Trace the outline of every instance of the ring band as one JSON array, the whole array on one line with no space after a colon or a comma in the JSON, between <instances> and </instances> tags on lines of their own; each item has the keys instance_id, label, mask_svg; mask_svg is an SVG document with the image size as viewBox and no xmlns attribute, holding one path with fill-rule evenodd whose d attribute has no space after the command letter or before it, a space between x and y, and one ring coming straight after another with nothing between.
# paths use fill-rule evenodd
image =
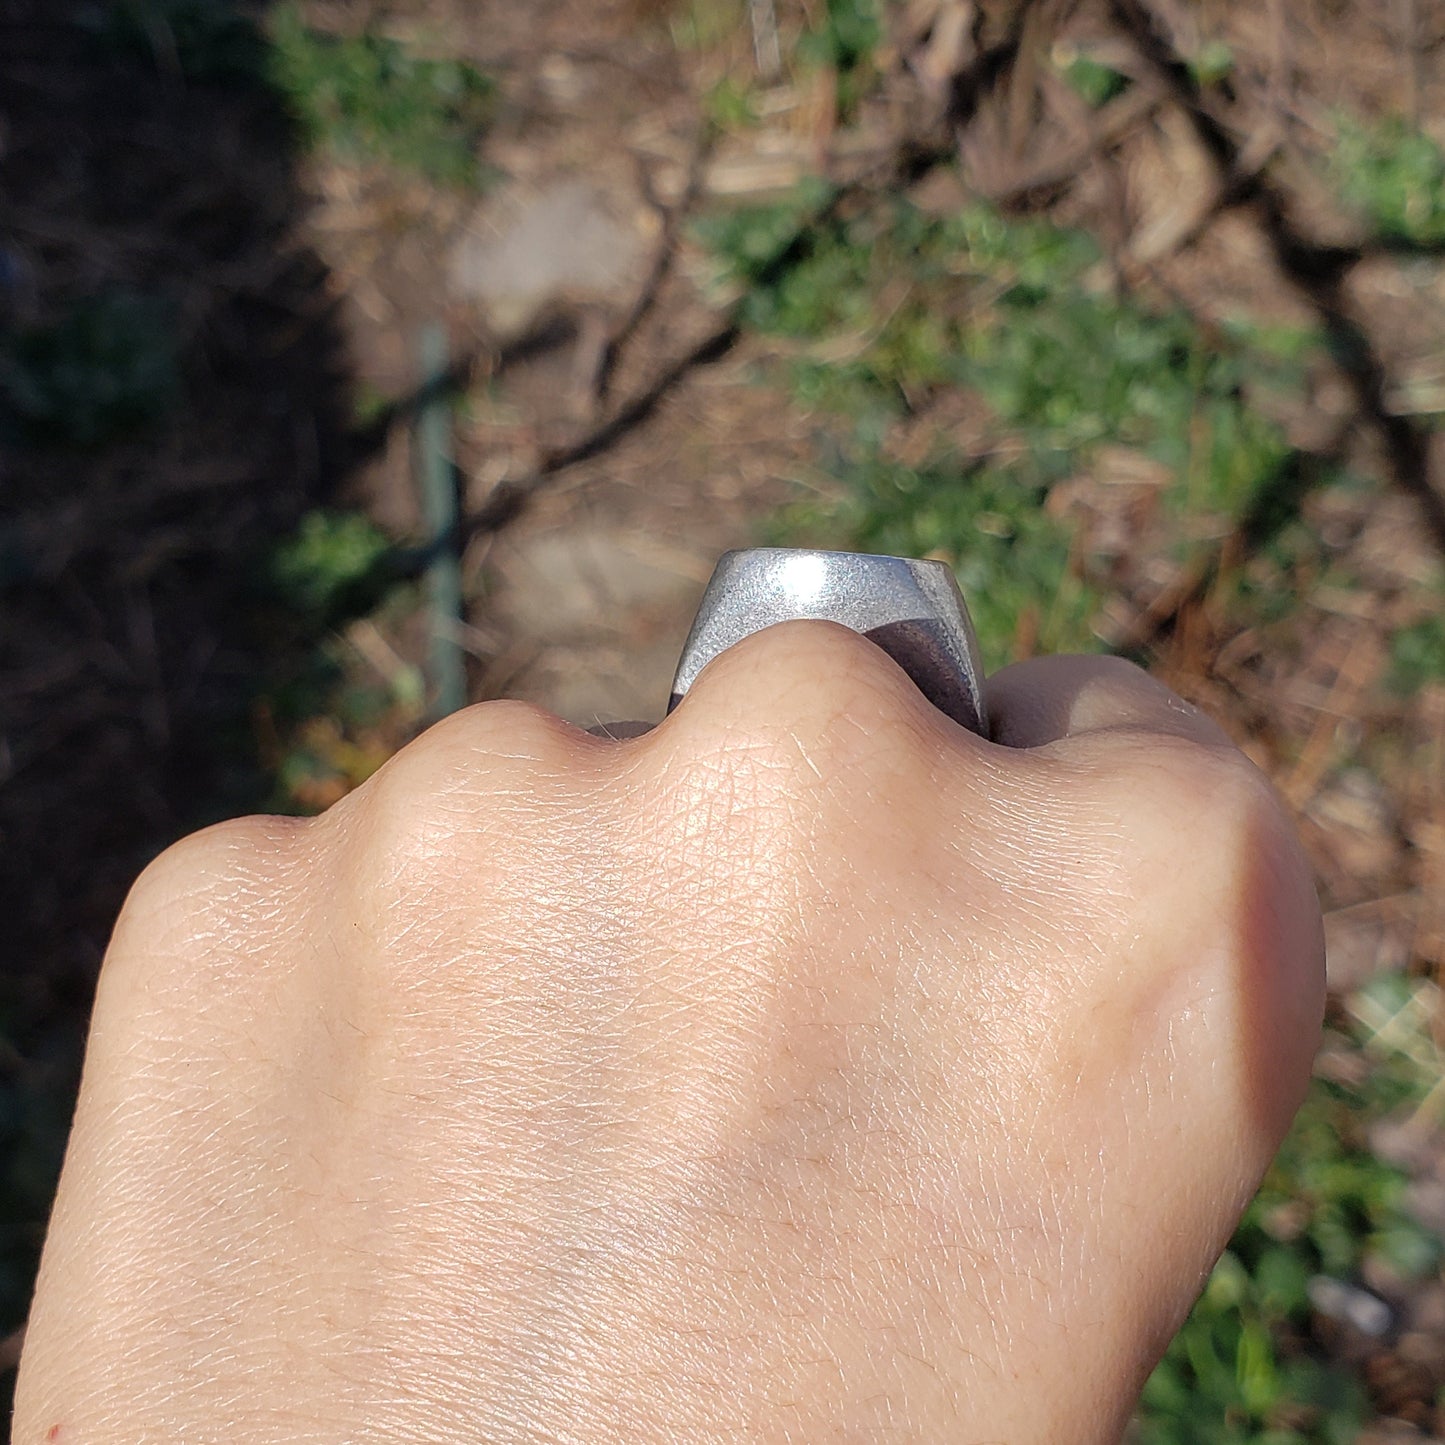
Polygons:
<instances>
[{"instance_id":1,"label":"ring band","mask_svg":"<svg viewBox=\"0 0 1445 1445\"><path fill-rule=\"evenodd\" d=\"M982 689L983 671L972 622L952 570L943 563L890 556L801 549L758 548L728 552L720 559L707 588L677 668L668 711L676 707L708 662L738 641L773 624L794 619L826 620L844 625L868 638L895 659L933 705L964 726L986 737L987 725Z\"/></svg>"}]
</instances>

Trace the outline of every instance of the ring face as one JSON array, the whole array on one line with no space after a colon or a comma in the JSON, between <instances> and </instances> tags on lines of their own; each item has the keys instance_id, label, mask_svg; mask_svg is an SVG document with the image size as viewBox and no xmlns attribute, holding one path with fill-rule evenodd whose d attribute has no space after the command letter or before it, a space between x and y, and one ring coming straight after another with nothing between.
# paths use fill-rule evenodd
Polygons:
<instances>
[{"instance_id":1,"label":"ring face","mask_svg":"<svg viewBox=\"0 0 1445 1445\"><path fill-rule=\"evenodd\" d=\"M760 548L728 552L721 558L705 592L674 678L669 712L679 703L708 662L744 637L776 623L797 619L828 620L848 627L876 643L904 669L927 698L954 720L986 737L987 724L982 691L983 672L972 622L952 570L943 563L888 556L812 550Z\"/></svg>"}]
</instances>

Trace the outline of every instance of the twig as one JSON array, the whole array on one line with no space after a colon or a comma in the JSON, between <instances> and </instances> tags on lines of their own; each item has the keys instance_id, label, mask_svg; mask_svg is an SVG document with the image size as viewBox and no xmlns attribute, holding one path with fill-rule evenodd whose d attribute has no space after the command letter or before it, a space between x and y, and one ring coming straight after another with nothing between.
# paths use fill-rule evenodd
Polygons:
<instances>
[{"instance_id":1,"label":"twig","mask_svg":"<svg viewBox=\"0 0 1445 1445\"><path fill-rule=\"evenodd\" d=\"M1006 33L998 42L977 51L971 63L963 70L948 78L948 97L946 118L953 129L956 140L961 140L963 132L976 115L985 97L1016 62L1024 40L1027 20L1032 7L1044 0L1021 0L1010 15Z\"/></svg>"},{"instance_id":2,"label":"twig","mask_svg":"<svg viewBox=\"0 0 1445 1445\"><path fill-rule=\"evenodd\" d=\"M1284 200L1261 173L1242 170L1240 145L1205 104L1199 88L1183 59L1177 55L1144 0L1110 0L1111 13L1179 104L1220 175L1223 205L1253 206L1280 270L1311 304L1322 325L1334 358L1352 391L1359 412L1382 439L1390 481L1417 501L1436 546L1445 552L1445 501L1430 482L1428 437L1409 417L1392 413L1386 401L1389 375L1365 328L1351 314L1342 281L1362 253L1360 249L1322 246L1300 236L1290 221Z\"/></svg>"},{"instance_id":3,"label":"twig","mask_svg":"<svg viewBox=\"0 0 1445 1445\"><path fill-rule=\"evenodd\" d=\"M597 366L593 387L594 401L599 408L606 403L622 352L655 306L675 264L682 228L701 194L707 161L712 149L710 127L705 128L693 151L683 194L673 206L665 207L657 201L645 171L641 174L645 195L661 217L661 231L649 273L628 311L606 338Z\"/></svg>"},{"instance_id":4,"label":"twig","mask_svg":"<svg viewBox=\"0 0 1445 1445\"><path fill-rule=\"evenodd\" d=\"M530 476L517 482L504 482L494 489L479 509L462 519L460 533L463 542L483 534L499 531L520 516L532 499L562 472L603 452L650 417L661 402L694 368L718 361L730 351L742 332L737 320L730 318L662 370L651 382L610 417L576 441L548 453Z\"/></svg>"},{"instance_id":5,"label":"twig","mask_svg":"<svg viewBox=\"0 0 1445 1445\"><path fill-rule=\"evenodd\" d=\"M576 441L549 452L527 478L498 485L478 509L460 520L460 541L502 530L521 515L533 499L563 472L602 453L653 415L659 405L694 369L717 362L730 353L743 334L742 314L745 298L737 300L713 329L667 365L616 411ZM847 202L862 196L874 201L894 195L900 187L915 182L935 166L953 160L954 147L930 142L929 138L911 132L902 136L874 173L835 187L829 196L800 221L790 237L753 280L753 285L766 285L778 279L806 253L816 232ZM408 559L425 557L427 548L410 553ZM993 67L999 61L981 56L980 63Z\"/></svg>"},{"instance_id":6,"label":"twig","mask_svg":"<svg viewBox=\"0 0 1445 1445\"><path fill-rule=\"evenodd\" d=\"M1278 531L1281 521L1313 487L1326 459L1341 453L1349 428L1341 425L1318 453L1299 450L1290 453L1256 494L1249 507L1224 537L1191 560L1122 635L1114 643L1114 650L1125 656L1142 655L1166 634L1173 632L1188 609L1208 597L1211 585L1232 566L1254 554Z\"/></svg>"},{"instance_id":7,"label":"twig","mask_svg":"<svg viewBox=\"0 0 1445 1445\"><path fill-rule=\"evenodd\" d=\"M1361 624L1342 659L1329 692L1318 709L1315 722L1294 766L1281 784L1281 792L1294 807L1302 808L1315 793L1336 753L1339 721L1342 716L1353 716L1360 700L1374 676L1370 664L1378 658L1379 637L1374 627L1367 622Z\"/></svg>"},{"instance_id":8,"label":"twig","mask_svg":"<svg viewBox=\"0 0 1445 1445\"><path fill-rule=\"evenodd\" d=\"M775 5L775 0L750 0L750 17L755 61L760 78L768 82L775 80L781 73L782 63Z\"/></svg>"},{"instance_id":9,"label":"twig","mask_svg":"<svg viewBox=\"0 0 1445 1445\"><path fill-rule=\"evenodd\" d=\"M1003 186L990 192L990 199L999 206L1017 205L1032 193L1059 185L1075 176L1086 161L1113 148L1137 125L1147 118L1160 106L1162 96L1143 89L1134 89L1113 101L1101 112L1091 129L1078 143L1022 169Z\"/></svg>"}]
</instances>

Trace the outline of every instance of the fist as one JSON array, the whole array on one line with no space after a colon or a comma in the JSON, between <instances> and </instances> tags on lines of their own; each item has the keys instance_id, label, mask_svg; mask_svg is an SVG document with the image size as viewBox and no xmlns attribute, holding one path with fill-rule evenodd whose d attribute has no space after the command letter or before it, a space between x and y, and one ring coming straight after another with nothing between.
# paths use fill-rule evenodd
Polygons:
<instances>
[{"instance_id":1,"label":"fist","mask_svg":"<svg viewBox=\"0 0 1445 1445\"><path fill-rule=\"evenodd\" d=\"M1114 1438L1262 1173L1302 1094L1320 1020L1323 982L1318 907L1297 845L1268 785L1209 722L1131 667L1104 659L1052 659L1005 670L989 689L997 741L980 740L935 711L883 652L845 629L811 621L772 628L723 653L661 726L625 743L593 737L521 704L485 703L436 726L319 819L246 819L204 832L164 854L134 886L101 976L83 1087L21 1370L17 1442L324 1442L1103 1441Z\"/></svg>"}]
</instances>

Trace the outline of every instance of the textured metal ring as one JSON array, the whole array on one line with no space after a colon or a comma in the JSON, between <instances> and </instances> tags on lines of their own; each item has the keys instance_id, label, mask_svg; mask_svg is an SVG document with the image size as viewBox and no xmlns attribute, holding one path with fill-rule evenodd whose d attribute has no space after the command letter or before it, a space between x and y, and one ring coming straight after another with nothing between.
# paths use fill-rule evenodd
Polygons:
<instances>
[{"instance_id":1,"label":"textured metal ring","mask_svg":"<svg viewBox=\"0 0 1445 1445\"><path fill-rule=\"evenodd\" d=\"M929 700L955 721L986 737L987 725L982 689L983 673L973 626L952 570L943 563L890 556L813 550L760 548L728 552L720 559L705 592L675 675L668 711L677 706L708 662L738 641L773 624L792 619L828 620L844 625L873 641L899 664Z\"/></svg>"}]
</instances>

